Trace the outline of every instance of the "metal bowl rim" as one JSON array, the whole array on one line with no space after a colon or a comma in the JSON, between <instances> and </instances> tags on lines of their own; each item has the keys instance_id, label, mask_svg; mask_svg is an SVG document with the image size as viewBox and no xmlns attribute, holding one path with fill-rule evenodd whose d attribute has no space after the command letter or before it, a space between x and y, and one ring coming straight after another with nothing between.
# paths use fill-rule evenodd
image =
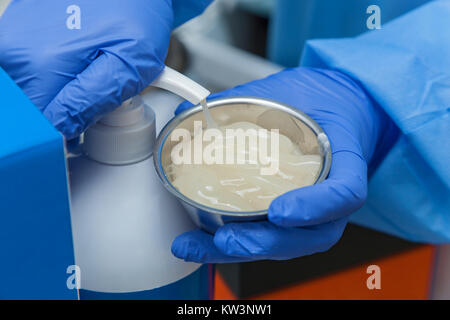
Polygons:
<instances>
[{"instance_id":1,"label":"metal bowl rim","mask_svg":"<svg viewBox=\"0 0 450 320\"><path fill-rule=\"evenodd\" d=\"M167 190L179 199L193 207L197 208L208 213L232 217L265 217L268 213L268 209L257 211L229 211L213 208L196 202L185 196L174 187L168 179L164 172L161 162L161 151L167 138L175 127L186 119L202 110L202 105L196 105L178 114L167 123L160 132L155 143L153 154L153 161L159 178ZM314 184L318 184L327 178L329 172L331 167L331 149L328 137L322 129L311 117L294 107L268 98L252 97L227 97L208 100L208 107L212 108L221 106L241 104L249 104L272 108L284 111L298 119L307 125L316 135L323 153L324 160L321 172L319 176Z\"/></svg>"}]
</instances>

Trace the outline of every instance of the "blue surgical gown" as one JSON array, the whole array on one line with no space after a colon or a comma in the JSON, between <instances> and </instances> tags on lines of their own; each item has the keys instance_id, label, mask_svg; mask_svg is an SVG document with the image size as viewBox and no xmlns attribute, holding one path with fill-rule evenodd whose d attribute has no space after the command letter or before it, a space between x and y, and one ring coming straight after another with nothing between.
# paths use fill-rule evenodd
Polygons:
<instances>
[{"instance_id":1,"label":"blue surgical gown","mask_svg":"<svg viewBox=\"0 0 450 320\"><path fill-rule=\"evenodd\" d=\"M435 0L422 5L385 24L378 30L367 31L359 36L344 38L309 40L303 49L301 65L337 69L359 80L370 95L378 102L394 121L401 131L400 137L371 177L369 183L369 195L366 205L351 217L352 222L414 241L437 243L442 243L450 241L450 106L450 0ZM309 17L313 25L323 21L327 24L327 17L319 14L315 17ZM338 2L332 8L345 10L352 1ZM407 1L389 1L397 6ZM381 5L381 12L392 12ZM408 6L419 1L408 0ZM331 19L337 27L341 22ZM287 62L292 53L288 50ZM365 21L361 21L362 28L366 26ZM297 1L304 4L311 1Z\"/></svg>"}]
</instances>

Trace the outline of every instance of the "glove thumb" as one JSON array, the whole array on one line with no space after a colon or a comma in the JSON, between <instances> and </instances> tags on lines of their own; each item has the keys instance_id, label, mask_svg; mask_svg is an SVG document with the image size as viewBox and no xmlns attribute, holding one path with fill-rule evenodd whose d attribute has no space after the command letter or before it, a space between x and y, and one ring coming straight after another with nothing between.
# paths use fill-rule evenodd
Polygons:
<instances>
[{"instance_id":1,"label":"glove thumb","mask_svg":"<svg viewBox=\"0 0 450 320\"><path fill-rule=\"evenodd\" d=\"M305 187L288 192L273 200L269 208L268 217L271 222L280 226L287 227L301 227L321 224L340 219L352 213L360 208L363 204L367 196L367 164L360 156L350 151L341 151L333 154L332 166L329 177L323 182L319 184Z\"/></svg>"}]
</instances>

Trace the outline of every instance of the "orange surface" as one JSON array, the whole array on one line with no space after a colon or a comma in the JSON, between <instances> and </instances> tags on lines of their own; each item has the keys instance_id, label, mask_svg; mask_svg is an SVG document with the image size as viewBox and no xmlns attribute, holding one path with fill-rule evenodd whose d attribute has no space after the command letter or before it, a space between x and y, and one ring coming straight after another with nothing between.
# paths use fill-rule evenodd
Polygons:
<instances>
[{"instance_id":1,"label":"orange surface","mask_svg":"<svg viewBox=\"0 0 450 320\"><path fill-rule=\"evenodd\" d=\"M302 299L367 299L371 300L378 299L427 299L434 255L434 246L422 246L416 249L375 261L326 276L270 292L252 298L255 299L285 299L289 300ZM371 275L366 273L367 267L372 264L380 266L381 272L381 289L369 290L366 285L367 278ZM216 272L215 299L236 299L218 272Z\"/></svg>"},{"instance_id":2,"label":"orange surface","mask_svg":"<svg viewBox=\"0 0 450 320\"><path fill-rule=\"evenodd\" d=\"M215 275L215 276L214 298L217 300L235 300L236 298L225 282L220 275L216 270Z\"/></svg>"}]
</instances>

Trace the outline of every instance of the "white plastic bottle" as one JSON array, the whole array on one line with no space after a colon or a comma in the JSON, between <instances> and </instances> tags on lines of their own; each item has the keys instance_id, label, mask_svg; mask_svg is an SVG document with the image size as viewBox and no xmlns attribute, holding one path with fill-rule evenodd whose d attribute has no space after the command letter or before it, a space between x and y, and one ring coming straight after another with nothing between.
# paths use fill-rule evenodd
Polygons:
<instances>
[{"instance_id":1,"label":"white plastic bottle","mask_svg":"<svg viewBox=\"0 0 450 320\"><path fill-rule=\"evenodd\" d=\"M176 258L171 254L170 247L173 240L177 235L194 228L192 223L178 201L164 189L157 177L151 155L156 136L155 112L138 96L123 102L125 103L86 131L82 147L83 155L69 159L71 196L72 225L74 240L75 260L81 271L81 286L80 295L82 299L197 299L206 299L209 295L209 278L211 273L207 266L185 262ZM195 103L204 98L209 92L196 90L198 97L189 90L189 81L170 70L159 78L155 85L171 89L179 93L190 92L189 99ZM154 109L165 108L156 105ZM183 85L177 85L181 81Z\"/></svg>"}]
</instances>

